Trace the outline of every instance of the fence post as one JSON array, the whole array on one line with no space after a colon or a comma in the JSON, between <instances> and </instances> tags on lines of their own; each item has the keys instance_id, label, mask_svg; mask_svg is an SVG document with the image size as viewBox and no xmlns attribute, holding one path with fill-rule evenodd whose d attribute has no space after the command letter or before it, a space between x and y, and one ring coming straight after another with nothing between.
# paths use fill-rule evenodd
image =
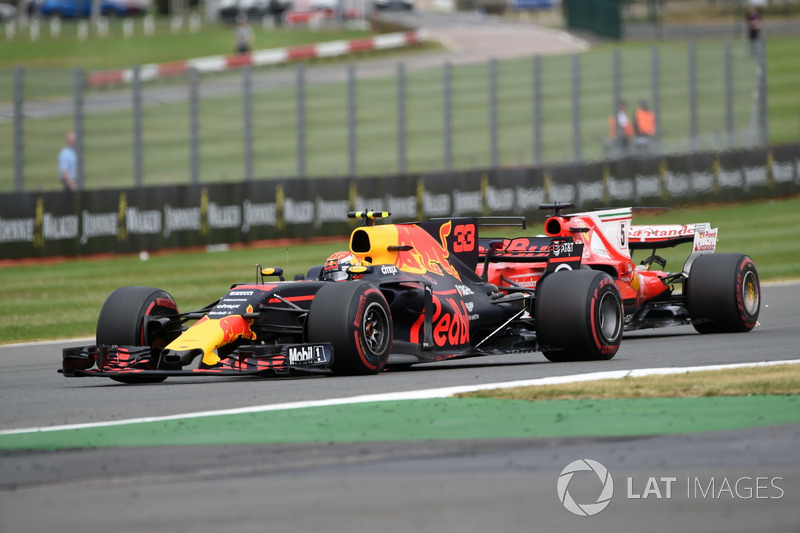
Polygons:
<instances>
[{"instance_id":1,"label":"fence post","mask_svg":"<svg viewBox=\"0 0 800 533\"><path fill-rule=\"evenodd\" d=\"M497 60L493 58L489 60L489 114L490 136L490 164L492 169L499 168L499 145L498 140L499 134L497 95Z\"/></svg>"},{"instance_id":2,"label":"fence post","mask_svg":"<svg viewBox=\"0 0 800 533\"><path fill-rule=\"evenodd\" d=\"M252 109L252 68L249 64L242 68L243 114L244 166L245 180L250 181L253 179L253 132Z\"/></svg>"},{"instance_id":3,"label":"fence post","mask_svg":"<svg viewBox=\"0 0 800 533\"><path fill-rule=\"evenodd\" d=\"M581 88L580 77L580 57L577 53L572 55L572 87L573 143L574 157L576 161L581 161L581 138L580 121L581 117L580 110L580 92Z\"/></svg>"},{"instance_id":4,"label":"fence post","mask_svg":"<svg viewBox=\"0 0 800 533\"><path fill-rule=\"evenodd\" d=\"M453 166L452 141L452 66L449 62L445 62L443 68L443 120L444 166L445 170L451 170Z\"/></svg>"},{"instance_id":5,"label":"fence post","mask_svg":"<svg viewBox=\"0 0 800 533\"><path fill-rule=\"evenodd\" d=\"M198 93L198 73L196 68L192 67L189 70L189 83L190 145L190 173L191 183L196 185L200 182L199 161L199 119L198 114L199 110Z\"/></svg>"},{"instance_id":6,"label":"fence post","mask_svg":"<svg viewBox=\"0 0 800 533\"><path fill-rule=\"evenodd\" d=\"M79 190L83 189L85 181L84 178L85 167L84 162L85 160L84 139L84 72L81 67L76 67L74 71L74 132L76 137L75 146L75 150L77 157L77 171L76 182Z\"/></svg>"},{"instance_id":7,"label":"fence post","mask_svg":"<svg viewBox=\"0 0 800 533\"><path fill-rule=\"evenodd\" d=\"M542 142L541 138L542 124L541 87L541 57L536 55L533 59L532 71L533 81L533 145L534 164L542 164Z\"/></svg>"},{"instance_id":8,"label":"fence post","mask_svg":"<svg viewBox=\"0 0 800 533\"><path fill-rule=\"evenodd\" d=\"M725 119L727 139L727 148L733 147L734 128L733 97L733 87L731 45L730 41L724 42L724 69L725 91Z\"/></svg>"},{"instance_id":9,"label":"fence post","mask_svg":"<svg viewBox=\"0 0 800 533\"><path fill-rule=\"evenodd\" d=\"M696 46L694 42L688 44L689 60L689 93L690 115L690 150L695 152L698 148L698 132L697 109L697 91L696 68Z\"/></svg>"},{"instance_id":10,"label":"fence post","mask_svg":"<svg viewBox=\"0 0 800 533\"><path fill-rule=\"evenodd\" d=\"M406 113L405 90L405 66L403 62L398 62L397 67L396 81L397 85L397 155L398 159L397 164L399 173L406 173Z\"/></svg>"},{"instance_id":11,"label":"fence post","mask_svg":"<svg viewBox=\"0 0 800 533\"><path fill-rule=\"evenodd\" d=\"M349 175L354 178L357 174L358 169L357 156L357 111L356 88L356 65L352 63L348 65L347 76L347 110L348 132L348 163Z\"/></svg>"},{"instance_id":12,"label":"fence post","mask_svg":"<svg viewBox=\"0 0 800 533\"><path fill-rule=\"evenodd\" d=\"M652 106L652 110L654 114L655 124L655 130L654 139L656 146L660 146L661 130L660 93L660 49L657 45L653 45L651 51L651 60Z\"/></svg>"},{"instance_id":13,"label":"fence post","mask_svg":"<svg viewBox=\"0 0 800 533\"><path fill-rule=\"evenodd\" d=\"M769 132L767 82L767 68L766 39L759 39L758 54L758 58L760 69L758 82L760 83L759 94L759 128L761 136L761 144L766 146L769 142Z\"/></svg>"},{"instance_id":14,"label":"fence post","mask_svg":"<svg viewBox=\"0 0 800 533\"><path fill-rule=\"evenodd\" d=\"M306 125L305 108L305 73L303 63L298 63L296 67L296 133L297 177L306 177L306 133L305 129Z\"/></svg>"},{"instance_id":15,"label":"fence post","mask_svg":"<svg viewBox=\"0 0 800 533\"><path fill-rule=\"evenodd\" d=\"M23 192L24 188L24 102L23 93L24 89L23 80L23 68L20 66L15 66L13 72L13 92L14 126L14 172L15 192Z\"/></svg>"},{"instance_id":16,"label":"fence post","mask_svg":"<svg viewBox=\"0 0 800 533\"><path fill-rule=\"evenodd\" d=\"M618 109L618 103L622 100L621 93L621 56L619 48L615 48L612 55L612 65L613 87L613 98L611 114L616 117Z\"/></svg>"},{"instance_id":17,"label":"fence post","mask_svg":"<svg viewBox=\"0 0 800 533\"><path fill-rule=\"evenodd\" d=\"M143 158L142 147L142 106L141 83L141 69L139 65L133 66L132 91L132 99L133 153L134 184L138 188L143 186L143 167L142 162Z\"/></svg>"}]
</instances>

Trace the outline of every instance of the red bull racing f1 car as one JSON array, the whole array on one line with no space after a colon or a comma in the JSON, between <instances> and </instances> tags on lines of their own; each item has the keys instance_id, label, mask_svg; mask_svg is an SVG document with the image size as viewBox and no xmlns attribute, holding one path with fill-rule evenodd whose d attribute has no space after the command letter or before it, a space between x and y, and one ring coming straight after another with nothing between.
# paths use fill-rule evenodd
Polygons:
<instances>
[{"instance_id":1,"label":"red bull racing f1 car","mask_svg":"<svg viewBox=\"0 0 800 533\"><path fill-rule=\"evenodd\" d=\"M383 212L355 212L348 215L365 221L351 233L349 250L332 256L328 261L291 281L284 281L282 269L259 267L256 282L236 284L218 300L196 311L181 312L171 294L153 287L120 287L108 297L99 314L95 345L63 349L62 373L67 377L102 376L126 383L159 382L174 376L280 375L300 372L342 374L375 374L389 365L404 365L466 357L540 350L549 360L606 360L617 354L623 332L623 298L613 277L602 270L580 269L585 244L569 232L539 238L523 252L498 248L495 254L481 254L479 227L509 223L501 218L449 218L402 224L376 223L390 214ZM501 288L477 274L480 260L483 269L501 265L535 265L539 271L535 289L516 284Z\"/></svg>"},{"instance_id":2,"label":"red bull racing f1 car","mask_svg":"<svg viewBox=\"0 0 800 533\"><path fill-rule=\"evenodd\" d=\"M509 293L523 288L536 289L547 267L544 260L537 264L524 264L513 260L516 255L534 250L544 250L552 239L572 237L574 243L568 246L582 246L581 268L604 272L614 278L623 300L626 331L689 324L701 333L745 332L752 330L757 323L760 306L760 285L757 270L751 258L739 253L715 253L718 230L705 223L642 226L632 224L632 207L608 209L585 213L563 214L563 210L573 208L572 204L554 204L540 206L553 212L544 224L545 237L501 239L482 243L480 254L485 260L476 270L486 281ZM655 252L681 244L691 244L691 252L679 271L672 273L664 271L667 262ZM632 252L637 250L649 251L650 255L638 265L632 259ZM497 263L504 257L512 258L508 263Z\"/></svg>"}]
</instances>

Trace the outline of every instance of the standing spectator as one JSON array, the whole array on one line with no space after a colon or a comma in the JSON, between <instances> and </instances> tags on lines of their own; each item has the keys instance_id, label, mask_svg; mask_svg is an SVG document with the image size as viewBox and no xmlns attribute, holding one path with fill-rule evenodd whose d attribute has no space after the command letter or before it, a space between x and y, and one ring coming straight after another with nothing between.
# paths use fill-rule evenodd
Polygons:
<instances>
[{"instance_id":1,"label":"standing spectator","mask_svg":"<svg viewBox=\"0 0 800 533\"><path fill-rule=\"evenodd\" d=\"M269 0L269 11L273 18L273 23L275 27L281 27L283 23L283 16L284 12L287 8L287 5L283 3L279 0Z\"/></svg>"},{"instance_id":2,"label":"standing spectator","mask_svg":"<svg viewBox=\"0 0 800 533\"><path fill-rule=\"evenodd\" d=\"M634 134L633 127L628 117L626 103L623 99L618 102L617 114L609 116L609 135L612 141L612 144L617 146L621 150L627 153L630 139Z\"/></svg>"},{"instance_id":3,"label":"standing spectator","mask_svg":"<svg viewBox=\"0 0 800 533\"><path fill-rule=\"evenodd\" d=\"M75 132L70 132L66 134L65 145L60 151L58 155L59 179L66 191L78 191L77 178L77 155L74 148L75 142Z\"/></svg>"},{"instance_id":4,"label":"standing spectator","mask_svg":"<svg viewBox=\"0 0 800 533\"><path fill-rule=\"evenodd\" d=\"M634 124L635 142L636 146L648 150L651 146L656 130L656 124L654 112L650 110L646 100L641 100L634 116Z\"/></svg>"},{"instance_id":5,"label":"standing spectator","mask_svg":"<svg viewBox=\"0 0 800 533\"><path fill-rule=\"evenodd\" d=\"M234 45L236 53L241 54L249 53L252 49L253 43L253 33L251 28L248 23L245 15L241 14L237 17L234 39Z\"/></svg>"},{"instance_id":6,"label":"standing spectator","mask_svg":"<svg viewBox=\"0 0 800 533\"><path fill-rule=\"evenodd\" d=\"M756 7L752 4L747 7L746 20L748 28L751 52L755 56L760 41L761 17Z\"/></svg>"}]
</instances>

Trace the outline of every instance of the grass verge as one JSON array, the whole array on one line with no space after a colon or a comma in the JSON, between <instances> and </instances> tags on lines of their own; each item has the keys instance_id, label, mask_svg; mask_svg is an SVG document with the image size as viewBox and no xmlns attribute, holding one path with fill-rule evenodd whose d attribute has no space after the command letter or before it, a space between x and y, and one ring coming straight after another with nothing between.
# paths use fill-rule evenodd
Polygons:
<instances>
[{"instance_id":1,"label":"grass verge","mask_svg":"<svg viewBox=\"0 0 800 533\"><path fill-rule=\"evenodd\" d=\"M510 388L471 392L457 395L466 398L487 398L534 401L572 399L590 399L687 398L733 396L778 395L800 395L800 364L787 364L774 366L691 372L675 375L630 377L564 384Z\"/></svg>"}]
</instances>

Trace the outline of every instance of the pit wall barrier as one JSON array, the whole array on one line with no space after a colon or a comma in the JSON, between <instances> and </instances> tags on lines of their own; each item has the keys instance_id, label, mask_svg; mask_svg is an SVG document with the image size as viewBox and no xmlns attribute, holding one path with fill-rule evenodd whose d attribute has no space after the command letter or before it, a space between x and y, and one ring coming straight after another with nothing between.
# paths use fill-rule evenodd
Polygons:
<instances>
[{"instance_id":1,"label":"pit wall barrier","mask_svg":"<svg viewBox=\"0 0 800 533\"><path fill-rule=\"evenodd\" d=\"M684 155L627 158L613 161L534 167L503 168L351 178L282 179L69 192L11 193L0 195L0 263L23 259L134 253L180 248L328 236L347 236L357 223L346 218L347 211L367 209L391 211L393 223L445 216L523 215L531 222L545 218L538 205L551 202L574 203L581 211L606 206L676 206L782 197L800 192L800 143L763 148Z\"/></svg>"}]
</instances>

